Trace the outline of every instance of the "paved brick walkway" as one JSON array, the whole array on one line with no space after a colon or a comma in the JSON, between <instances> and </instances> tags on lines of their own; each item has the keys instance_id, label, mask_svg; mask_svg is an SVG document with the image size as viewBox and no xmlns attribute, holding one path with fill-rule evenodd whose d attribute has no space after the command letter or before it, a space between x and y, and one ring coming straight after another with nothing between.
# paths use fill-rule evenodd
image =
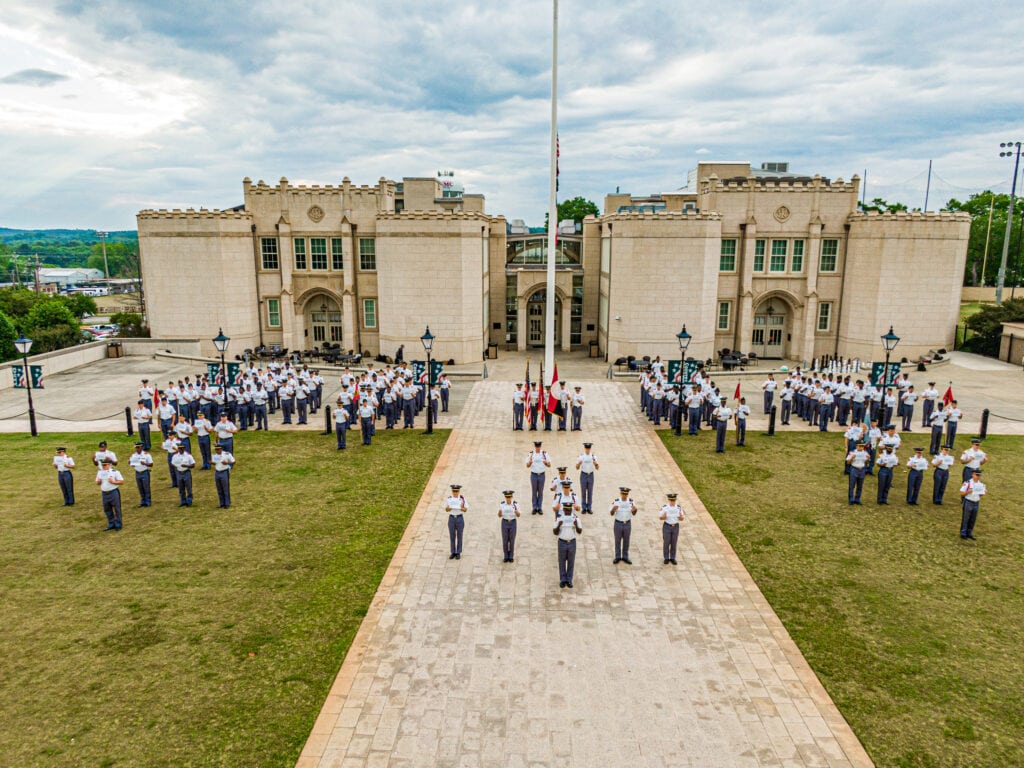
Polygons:
<instances>
[{"instance_id":1,"label":"paved brick walkway","mask_svg":"<svg viewBox=\"0 0 1024 768\"><path fill-rule=\"evenodd\" d=\"M730 547L621 384L589 381L583 433L511 432L509 382L477 383L430 481L298 762L299 768L334 766L751 766L867 766L871 762ZM502 564L496 507L502 488L515 487L520 504L530 505L525 457L538 433L556 464L573 464L583 439L593 441L601 466L596 483L594 515L584 516L573 590L559 589L552 515L521 517L514 565ZM634 523L630 565L613 565L612 525L606 509L621 484L628 484L641 509ZM658 512L666 491L676 489L687 512L677 567L662 565ZM471 509L467 519L463 559L450 562L443 500L450 482L460 482Z\"/></svg>"}]
</instances>

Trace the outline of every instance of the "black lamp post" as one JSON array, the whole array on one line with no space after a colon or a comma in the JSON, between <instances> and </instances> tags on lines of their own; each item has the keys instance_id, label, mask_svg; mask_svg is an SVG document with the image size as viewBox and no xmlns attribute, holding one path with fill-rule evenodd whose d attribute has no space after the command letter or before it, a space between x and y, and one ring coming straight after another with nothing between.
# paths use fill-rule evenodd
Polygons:
<instances>
[{"instance_id":1,"label":"black lamp post","mask_svg":"<svg viewBox=\"0 0 1024 768\"><path fill-rule=\"evenodd\" d=\"M427 389L426 404L427 408L426 421L426 429L425 434L432 434L433 430L432 405L431 397L432 393L432 360L431 353L435 337L430 333L429 326L427 326L426 333L420 338L427 355Z\"/></svg>"},{"instance_id":2,"label":"black lamp post","mask_svg":"<svg viewBox=\"0 0 1024 768\"><path fill-rule=\"evenodd\" d=\"M894 334L892 324L888 333L881 336L886 354L885 361L885 366L882 379L882 387L889 386L888 377L890 354L900 341L900 337Z\"/></svg>"},{"instance_id":3,"label":"black lamp post","mask_svg":"<svg viewBox=\"0 0 1024 768\"><path fill-rule=\"evenodd\" d=\"M14 345L23 358L23 369L25 378L28 398L28 412L30 424L30 432L32 437L37 437L38 435L33 402L31 393L32 389L32 379L28 359L28 354L34 342L23 335L14 341Z\"/></svg>"},{"instance_id":4,"label":"black lamp post","mask_svg":"<svg viewBox=\"0 0 1024 768\"><path fill-rule=\"evenodd\" d=\"M690 343L692 336L688 333L684 324L680 333L676 334L681 354L679 376L680 380L679 385L679 391L677 403L677 415L675 429L675 436L681 436L682 414L682 408L685 406L682 400L683 386L683 379L685 368L685 357L686 351Z\"/></svg>"},{"instance_id":5,"label":"black lamp post","mask_svg":"<svg viewBox=\"0 0 1024 768\"><path fill-rule=\"evenodd\" d=\"M222 385L226 392L227 384L225 357L225 353L231 338L224 335L222 328L219 328L219 334L212 340L217 350L220 354L221 362L221 373Z\"/></svg>"}]
</instances>

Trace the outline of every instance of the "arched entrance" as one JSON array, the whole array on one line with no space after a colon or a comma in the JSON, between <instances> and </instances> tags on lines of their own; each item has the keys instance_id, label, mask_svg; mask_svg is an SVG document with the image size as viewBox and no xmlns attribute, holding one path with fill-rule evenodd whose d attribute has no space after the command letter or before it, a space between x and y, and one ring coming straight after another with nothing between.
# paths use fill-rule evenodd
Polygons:
<instances>
[{"instance_id":1,"label":"arched entrance","mask_svg":"<svg viewBox=\"0 0 1024 768\"><path fill-rule=\"evenodd\" d=\"M531 294L527 302L527 345L531 347L543 347L545 343L546 323L546 289L540 289ZM560 298L556 291L554 311L555 315L554 322L554 344L557 349L561 342L561 330L560 326L561 306Z\"/></svg>"},{"instance_id":2,"label":"arched entrance","mask_svg":"<svg viewBox=\"0 0 1024 768\"><path fill-rule=\"evenodd\" d=\"M758 305L754 312L751 350L761 358L782 359L786 357L792 321L789 305L784 301L775 297L770 297Z\"/></svg>"},{"instance_id":3,"label":"arched entrance","mask_svg":"<svg viewBox=\"0 0 1024 768\"><path fill-rule=\"evenodd\" d=\"M320 345L326 342L333 343L343 343L342 315L340 305L330 296L323 294L312 296L305 304L305 322L310 343L314 345Z\"/></svg>"}]
</instances>

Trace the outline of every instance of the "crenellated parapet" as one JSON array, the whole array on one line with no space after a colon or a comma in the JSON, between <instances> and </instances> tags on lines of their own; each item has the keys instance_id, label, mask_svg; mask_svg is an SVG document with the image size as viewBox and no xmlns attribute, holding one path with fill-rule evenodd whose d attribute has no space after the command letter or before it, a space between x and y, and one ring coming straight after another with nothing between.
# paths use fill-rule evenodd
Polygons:
<instances>
[{"instance_id":1,"label":"crenellated parapet","mask_svg":"<svg viewBox=\"0 0 1024 768\"><path fill-rule=\"evenodd\" d=\"M598 220L603 223L630 221L687 221L691 222L704 221L718 221L722 220L722 215L715 211L702 212L690 211L674 212L664 211L660 212L619 212L601 216Z\"/></svg>"},{"instance_id":2,"label":"crenellated parapet","mask_svg":"<svg viewBox=\"0 0 1024 768\"><path fill-rule=\"evenodd\" d=\"M856 212L849 215L848 220L851 224L855 222L895 222L918 221L941 222L965 222L969 224L971 220L970 214L965 212L952 212L948 211L932 212L913 211L883 212L869 211L867 212Z\"/></svg>"},{"instance_id":3,"label":"crenellated parapet","mask_svg":"<svg viewBox=\"0 0 1024 768\"><path fill-rule=\"evenodd\" d=\"M699 190L702 195L712 192L803 192L833 192L848 193L858 191L860 179L856 174L848 181L838 178L833 180L817 175L810 177L795 177L769 178L750 176L743 178L719 178L716 174L700 179Z\"/></svg>"},{"instance_id":4,"label":"crenellated parapet","mask_svg":"<svg viewBox=\"0 0 1024 768\"><path fill-rule=\"evenodd\" d=\"M252 220L251 214L245 210L227 209L207 209L203 208L197 209L179 209L148 209L137 212L137 219L142 220L170 219L177 220Z\"/></svg>"}]
</instances>

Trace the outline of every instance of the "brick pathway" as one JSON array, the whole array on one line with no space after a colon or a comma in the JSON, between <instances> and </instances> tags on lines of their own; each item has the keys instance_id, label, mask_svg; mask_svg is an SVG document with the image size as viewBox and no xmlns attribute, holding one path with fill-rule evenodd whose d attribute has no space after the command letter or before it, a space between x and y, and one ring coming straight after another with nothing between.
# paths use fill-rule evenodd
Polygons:
<instances>
[{"instance_id":1,"label":"brick pathway","mask_svg":"<svg viewBox=\"0 0 1024 768\"><path fill-rule=\"evenodd\" d=\"M298 768L337 766L702 766L868 766L872 763L739 561L621 383L585 382L586 408L583 433L510 432L510 383L488 380L475 386L299 759ZM592 441L601 464L595 489L595 514L584 516L573 590L559 589L552 515L530 516L526 456L538 434L557 464L573 464L583 439ZM621 484L628 484L641 509L634 523L630 565L613 565L612 525L606 508ZM667 490L677 490L688 516L681 535L679 566L663 566L658 512ZM460 482L469 505L463 559L450 562L443 500L450 482ZM505 487L514 487L526 514L520 519L515 564L502 564L496 506Z\"/></svg>"}]
</instances>

